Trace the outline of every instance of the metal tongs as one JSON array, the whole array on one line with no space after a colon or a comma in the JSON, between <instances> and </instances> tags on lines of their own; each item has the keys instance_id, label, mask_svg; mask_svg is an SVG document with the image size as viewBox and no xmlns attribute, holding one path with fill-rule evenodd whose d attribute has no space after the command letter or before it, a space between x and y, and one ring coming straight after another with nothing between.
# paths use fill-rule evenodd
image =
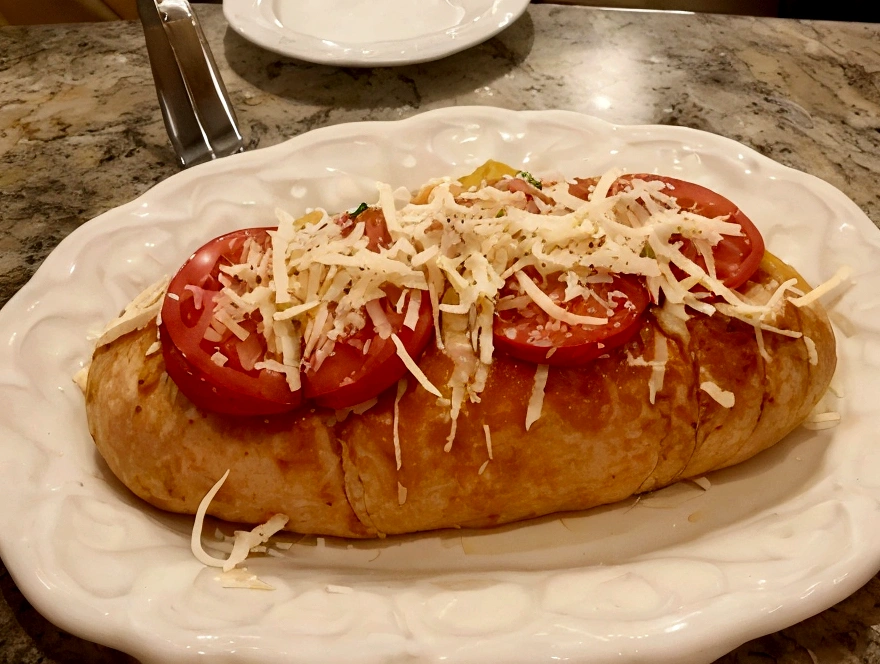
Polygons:
<instances>
[{"instance_id":1,"label":"metal tongs","mask_svg":"<svg viewBox=\"0 0 880 664\"><path fill-rule=\"evenodd\" d=\"M184 168L245 150L245 142L239 130L235 113L209 47L196 16L187 0L137 0L138 11L143 27L147 48L159 102L167 131L180 163Z\"/></svg>"}]
</instances>

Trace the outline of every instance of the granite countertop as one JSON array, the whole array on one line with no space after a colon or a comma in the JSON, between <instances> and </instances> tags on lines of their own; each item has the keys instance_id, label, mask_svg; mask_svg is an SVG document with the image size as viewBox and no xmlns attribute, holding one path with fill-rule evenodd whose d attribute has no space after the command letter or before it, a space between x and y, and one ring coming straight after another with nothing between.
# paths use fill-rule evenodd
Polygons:
<instances>
[{"instance_id":1,"label":"granite countertop","mask_svg":"<svg viewBox=\"0 0 880 664\"><path fill-rule=\"evenodd\" d=\"M820 177L843 191L877 224L880 215L880 25L701 15L623 12L536 3L508 29L482 45L434 63L370 70L312 65L280 57L248 43L227 27L219 5L199 6L199 14L251 148L267 146L317 127L348 121L395 119L450 105L488 105L517 109L564 109L582 111L613 122L681 125L717 133L744 143L776 161ZM76 26L0 27L0 306L10 299L63 237L90 219L141 194L178 170L162 123L139 23L117 22ZM747 643L719 662L880 663L880 576L833 608L782 631ZM42 618L25 600L4 568L0 580L0 660L11 662L127 662L130 657L64 633Z\"/></svg>"}]
</instances>

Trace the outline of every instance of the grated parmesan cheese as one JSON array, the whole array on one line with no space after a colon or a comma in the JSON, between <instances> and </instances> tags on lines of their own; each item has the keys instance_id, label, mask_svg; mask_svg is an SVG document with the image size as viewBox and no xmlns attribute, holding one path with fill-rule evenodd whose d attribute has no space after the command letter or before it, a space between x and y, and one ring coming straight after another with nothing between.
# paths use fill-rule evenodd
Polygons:
<instances>
[{"instance_id":1,"label":"grated parmesan cheese","mask_svg":"<svg viewBox=\"0 0 880 664\"><path fill-rule=\"evenodd\" d=\"M235 538L232 551L223 566L223 571L228 571L245 560L250 552L257 550L262 544L266 542L275 534L284 528L289 519L287 515L281 514L275 514L265 523L257 526L249 531L238 530L234 532Z\"/></svg>"},{"instance_id":2,"label":"grated parmesan cheese","mask_svg":"<svg viewBox=\"0 0 880 664\"><path fill-rule=\"evenodd\" d=\"M393 409L393 442L395 455L396 467L398 471L401 469L402 463L399 430L399 403L406 391L407 387L407 382L405 378L398 381L397 386Z\"/></svg>"},{"instance_id":3,"label":"grated parmesan cheese","mask_svg":"<svg viewBox=\"0 0 880 664\"><path fill-rule=\"evenodd\" d=\"M822 430L835 427L840 423L841 419L840 412L829 412L811 413L808 417L802 424L804 428L812 430Z\"/></svg>"},{"instance_id":4,"label":"grated parmesan cheese","mask_svg":"<svg viewBox=\"0 0 880 664\"><path fill-rule=\"evenodd\" d=\"M234 568L223 572L217 577L223 588L237 588L261 590L274 590L275 588L269 584L263 581L256 575L243 568Z\"/></svg>"},{"instance_id":5,"label":"grated parmesan cheese","mask_svg":"<svg viewBox=\"0 0 880 664\"><path fill-rule=\"evenodd\" d=\"M789 279L759 299L728 289L717 276L711 248L725 236L741 235L740 226L724 217L710 218L680 207L663 182L629 178L623 186L613 186L623 171L609 169L593 186L590 201L573 196L565 179L547 179L539 184L506 169L481 171L459 181L448 178L433 179L414 196L383 183L376 184L377 202L367 208L384 217L390 241L374 242L358 215L333 217L318 208L297 219L278 209L278 227L267 246L249 238L236 265L222 265L219 278L225 287L213 300L213 319L204 337L217 343L229 332L245 342L252 333L245 321L259 314L255 328L265 342L265 357L241 358L242 366L284 374L291 390L300 390L303 369L318 371L340 340L353 339L365 327L380 339L390 338L402 363L423 388L449 406L450 428L444 449L451 450L460 412L467 402L479 402L494 356L493 325L497 311L538 306L553 328L606 325L624 295L618 291L599 299L595 285L609 282L613 274L643 277L654 302L664 302L655 314L663 329L686 341L689 310L709 315L719 312L753 325L760 354L770 363L762 334L799 335L773 325L784 301L804 307L842 284L851 272L846 268L804 296L798 279ZM454 367L446 385L434 385L407 351L389 318L393 313L406 329L415 330L425 296L429 299L436 346L452 359ZM158 315L166 279L141 294L116 323L99 337L104 343ZM653 404L664 383L669 351L665 337L657 334L651 360L628 358L629 363L650 366L649 399ZM538 367L524 426L528 429L540 418L548 369ZM592 299L609 313L586 316L564 305L578 298ZM561 302L545 293L542 286L553 275L565 285ZM728 408L733 395L710 384L702 389ZM682 251L681 237L690 241L705 264L705 269ZM201 288L192 286L195 307L208 302ZM818 362L814 343L804 340L811 363ZM227 358L217 352L212 359L222 367ZM366 357L372 337L358 346ZM546 358L551 359L556 349L548 343ZM501 297L504 288L510 288L514 295Z\"/></svg>"},{"instance_id":6,"label":"grated parmesan cheese","mask_svg":"<svg viewBox=\"0 0 880 664\"><path fill-rule=\"evenodd\" d=\"M493 324L496 308L521 308L533 302L557 326L607 325L608 317L579 315L549 297L531 276L563 275L566 300L595 297L591 284L607 282L611 273L644 276L655 301L664 300L664 323L685 330L685 307L709 315L719 310L752 323L763 355L762 331L772 331L772 311L794 286L788 282L767 302L754 304L723 285L715 273L711 247L725 235L740 235L740 227L724 218L708 218L679 207L662 182L633 179L607 196L621 171L609 171L600 177L588 202L570 195L565 180L545 181L539 189L525 179L507 175L495 184L475 175L469 187L447 177L427 184L414 198L381 182L376 185L378 200L373 209L382 212L391 240L390 246L371 246L363 224L354 217L345 227L320 209L298 219L278 210L278 230L271 232L272 245L264 251L253 242L238 265L224 267L223 275L248 282L248 288L231 287L214 317L241 339L247 334L241 323L249 310L260 312L269 353L256 367L285 373L291 389L299 389L298 374L305 367L316 371L333 352L336 341L370 325L380 338L391 338L408 371L430 394L450 400L450 431L444 450L452 448L458 415L466 401L479 401L493 359ZM432 384L403 346L380 302L394 291L391 307L404 316L403 327L415 329L423 296L430 298L436 345L454 360L455 368L446 386ZM658 338L649 383L651 399L662 389L668 352ZM690 239L708 266L705 270L682 253L678 237ZM523 297L499 301L500 291L511 279ZM704 299L706 289L717 296L711 303ZM531 408L528 425L541 412ZM611 301L602 303L610 313L615 308Z\"/></svg>"},{"instance_id":7,"label":"grated parmesan cheese","mask_svg":"<svg viewBox=\"0 0 880 664\"><path fill-rule=\"evenodd\" d=\"M212 487L207 493L198 506L195 517L191 537L191 550L194 556L206 566L217 567L223 568L227 560L214 557L207 553L203 548L201 542L201 533L203 528L204 518L211 501L222 486L231 471L227 470L221 478Z\"/></svg>"},{"instance_id":8,"label":"grated parmesan cheese","mask_svg":"<svg viewBox=\"0 0 880 664\"><path fill-rule=\"evenodd\" d=\"M735 405L735 396L733 392L724 390L715 383L711 381L705 381L700 384L700 389L704 391L722 407L730 409Z\"/></svg>"},{"instance_id":9,"label":"grated parmesan cheese","mask_svg":"<svg viewBox=\"0 0 880 664\"><path fill-rule=\"evenodd\" d=\"M815 288L808 293L799 297L790 300L794 305L800 307L807 306L816 301L831 291L835 290L848 280L852 273L852 269L848 266L842 266L832 277Z\"/></svg>"},{"instance_id":10,"label":"grated parmesan cheese","mask_svg":"<svg viewBox=\"0 0 880 664\"><path fill-rule=\"evenodd\" d=\"M697 485L705 491L708 491L711 487L711 483L709 479L705 477L699 477L695 478L691 478L692 482Z\"/></svg>"},{"instance_id":11,"label":"grated parmesan cheese","mask_svg":"<svg viewBox=\"0 0 880 664\"><path fill-rule=\"evenodd\" d=\"M212 556L205 551L201 542L201 535L204 525L204 521L209 505L230 474L228 469L220 479L214 484L201 501L197 509L190 540L191 550L197 560L207 566L222 568L223 572L228 572L245 560L251 549L266 542L286 525L288 517L282 514L276 514L265 523L256 527L250 531L236 531L232 551L227 559L223 559Z\"/></svg>"},{"instance_id":12,"label":"grated parmesan cheese","mask_svg":"<svg viewBox=\"0 0 880 664\"><path fill-rule=\"evenodd\" d=\"M493 452L490 428L488 424L484 424L483 427L485 437L487 452L489 460L493 460Z\"/></svg>"},{"instance_id":13,"label":"grated parmesan cheese","mask_svg":"<svg viewBox=\"0 0 880 664\"><path fill-rule=\"evenodd\" d=\"M80 368L73 376L73 381L84 395L87 392L88 376L90 365L88 364Z\"/></svg>"},{"instance_id":14,"label":"grated parmesan cheese","mask_svg":"<svg viewBox=\"0 0 880 664\"><path fill-rule=\"evenodd\" d=\"M543 405L544 394L549 372L549 365L537 365L535 375L533 387L528 404L525 423L525 429L528 431L532 424L540 418Z\"/></svg>"},{"instance_id":15,"label":"grated parmesan cheese","mask_svg":"<svg viewBox=\"0 0 880 664\"><path fill-rule=\"evenodd\" d=\"M96 348L109 344L127 333L141 329L157 318L162 307L163 299L170 281L170 277L166 276L149 286L131 301L117 319L111 320L97 337L95 344Z\"/></svg>"},{"instance_id":16,"label":"grated parmesan cheese","mask_svg":"<svg viewBox=\"0 0 880 664\"><path fill-rule=\"evenodd\" d=\"M396 334L392 333L391 338L397 350L397 354L409 370L422 386L430 393L439 398L443 396L438 389L434 386L412 358L407 352L402 342Z\"/></svg>"},{"instance_id":17,"label":"grated parmesan cheese","mask_svg":"<svg viewBox=\"0 0 880 664\"><path fill-rule=\"evenodd\" d=\"M805 344L807 350L809 361L812 366L816 366L819 360L815 342L811 338L807 336L803 336L803 340Z\"/></svg>"}]
</instances>

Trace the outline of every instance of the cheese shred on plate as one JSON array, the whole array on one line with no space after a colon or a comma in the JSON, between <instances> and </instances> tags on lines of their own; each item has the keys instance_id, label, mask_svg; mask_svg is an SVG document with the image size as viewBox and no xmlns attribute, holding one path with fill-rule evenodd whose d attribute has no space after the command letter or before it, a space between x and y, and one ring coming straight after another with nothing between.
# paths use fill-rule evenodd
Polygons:
<instances>
[{"instance_id":1,"label":"cheese shred on plate","mask_svg":"<svg viewBox=\"0 0 880 664\"><path fill-rule=\"evenodd\" d=\"M270 518L267 522L256 527L250 531L236 531L234 543L229 557L225 559L212 556L202 546L201 537L205 517L210 504L230 474L228 469L205 495L197 509L191 535L191 550L196 559L207 566L222 568L223 572L228 572L245 560L252 549L266 542L275 534L284 528L289 519L286 515L277 514Z\"/></svg>"}]
</instances>

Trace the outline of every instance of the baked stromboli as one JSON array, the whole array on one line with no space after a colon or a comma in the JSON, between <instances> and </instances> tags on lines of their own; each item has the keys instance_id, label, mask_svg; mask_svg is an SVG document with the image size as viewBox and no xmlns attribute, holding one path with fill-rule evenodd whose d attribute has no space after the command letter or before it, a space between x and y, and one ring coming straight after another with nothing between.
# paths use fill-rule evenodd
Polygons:
<instances>
[{"instance_id":1,"label":"baked stromboli","mask_svg":"<svg viewBox=\"0 0 880 664\"><path fill-rule=\"evenodd\" d=\"M826 315L795 271L768 254L751 222L727 200L694 185L648 175L553 184L491 164L467 180L434 182L403 207L384 188L378 205L333 218L320 213L299 221L282 217L280 230L255 232L218 250L204 264L201 282L175 277L164 300L155 295L142 316L111 330L96 350L88 375L86 402L90 430L109 467L135 494L162 509L193 514L214 482L230 469L229 477L210 504L209 513L232 522L261 523L278 512L288 515L287 530L361 538L450 527L482 527L605 504L743 461L777 442L804 420L829 385L835 366L835 341ZM316 260L290 238L317 233L326 228L333 246ZM194 353L197 346L213 365L258 378L240 392ZM251 300L252 311L243 314L219 295L230 288L234 302ZM265 323L269 316L294 323L289 337ZM243 361L246 339L260 340L259 358ZM267 394L247 389L271 372L275 383ZM356 280L381 271L397 273L375 285ZM365 251L405 266L371 266ZM255 280L251 266L275 265ZM283 276L272 258L287 253ZM248 296L263 286L270 299ZM343 299L360 287L364 297ZM282 281L287 295L276 297Z\"/></svg>"}]
</instances>

